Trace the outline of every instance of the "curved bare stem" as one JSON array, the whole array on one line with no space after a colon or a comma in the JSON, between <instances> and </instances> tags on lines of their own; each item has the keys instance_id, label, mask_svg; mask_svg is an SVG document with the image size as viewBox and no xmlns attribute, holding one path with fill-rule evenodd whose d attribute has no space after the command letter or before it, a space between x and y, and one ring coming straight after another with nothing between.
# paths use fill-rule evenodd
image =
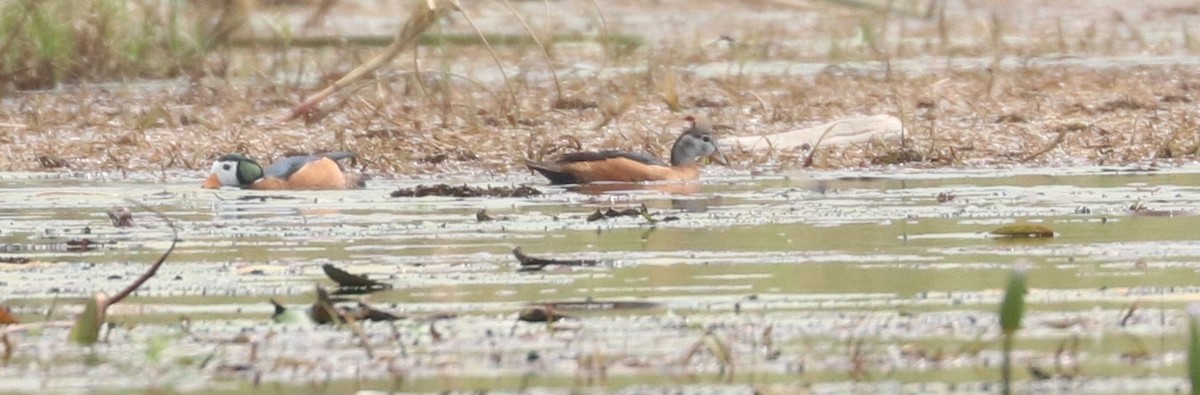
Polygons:
<instances>
[{"instance_id":1,"label":"curved bare stem","mask_svg":"<svg viewBox=\"0 0 1200 395\"><path fill-rule=\"evenodd\" d=\"M558 100L560 100L564 97L557 73L554 69L554 63L548 51L545 46L520 14L515 9L508 0L503 0L503 3L522 25L541 51L548 65L548 67L554 81Z\"/></svg>"}]
</instances>

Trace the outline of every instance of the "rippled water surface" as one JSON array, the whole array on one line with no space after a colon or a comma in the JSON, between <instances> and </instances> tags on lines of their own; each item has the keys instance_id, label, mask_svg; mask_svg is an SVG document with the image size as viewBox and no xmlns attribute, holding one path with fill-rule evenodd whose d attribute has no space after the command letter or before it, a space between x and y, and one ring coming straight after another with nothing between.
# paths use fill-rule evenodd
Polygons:
<instances>
[{"instance_id":1,"label":"rippled water surface","mask_svg":"<svg viewBox=\"0 0 1200 395\"><path fill-rule=\"evenodd\" d=\"M523 174L486 182L467 178L438 181L479 185L533 184L546 195L529 198L391 198L390 191L431 180L374 180L362 191L300 192L204 191L195 177L136 175L123 179L0 173L0 259L24 263L0 263L0 300L25 324L7 330L8 356L0 367L0 387L23 391L150 388L219 391L474 390L560 392L591 384L632 392L687 391L748 392L985 392L994 390L1000 359L995 311L1008 270L1020 259L1030 262L1031 305L1016 346L1019 386L1093 393L1168 393L1185 387L1184 305L1200 298L1196 272L1200 264L1199 169L1077 168L1009 171L800 173L755 177L714 174L699 185L619 185L566 191ZM273 324L271 297L297 310L313 304L315 286L336 287L321 271L324 263L391 284L393 289L351 296L410 319L339 327ZM113 307L102 345L86 348L66 344L68 325L89 294L120 291L169 245L172 233L162 220L120 198L133 199L159 210L178 225L180 243L159 273L132 298ZM655 308L573 311L556 324L518 322L517 313L531 303L590 301L650 301ZM528 254L543 258L601 260L600 266L520 272L510 250L519 246ZM1056 231L1053 239L1001 239L987 236L988 231L1009 223L1038 223ZM639 207L643 203L654 218L679 218L652 224L640 216L587 221L596 209ZM113 228L105 210L124 205L135 211L133 228ZM480 222L475 214L483 208L496 221Z\"/></svg>"}]
</instances>

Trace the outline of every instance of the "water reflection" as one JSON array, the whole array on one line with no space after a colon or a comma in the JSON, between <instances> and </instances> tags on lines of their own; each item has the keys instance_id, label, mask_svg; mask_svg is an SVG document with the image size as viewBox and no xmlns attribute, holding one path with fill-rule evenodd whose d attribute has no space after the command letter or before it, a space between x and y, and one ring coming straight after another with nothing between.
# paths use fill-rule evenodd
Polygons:
<instances>
[{"instance_id":1,"label":"water reflection","mask_svg":"<svg viewBox=\"0 0 1200 395\"><path fill-rule=\"evenodd\" d=\"M567 187L566 190L578 193L592 195L651 191L674 195L691 195L699 192L701 185L694 183L591 183Z\"/></svg>"}]
</instances>

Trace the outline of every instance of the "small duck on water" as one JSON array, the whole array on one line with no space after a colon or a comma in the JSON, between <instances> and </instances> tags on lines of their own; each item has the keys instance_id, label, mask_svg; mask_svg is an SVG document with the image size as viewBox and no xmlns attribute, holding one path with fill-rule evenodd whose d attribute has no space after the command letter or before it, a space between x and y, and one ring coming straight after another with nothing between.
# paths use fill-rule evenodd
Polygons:
<instances>
[{"instance_id":1,"label":"small duck on water","mask_svg":"<svg viewBox=\"0 0 1200 395\"><path fill-rule=\"evenodd\" d=\"M361 175L346 173L338 161L356 156L348 152L332 152L324 154L286 157L266 167L262 166L255 161L239 154L228 154L220 157L213 163L210 174L201 186L210 189L215 189L227 186L258 190L335 190L364 188L366 180Z\"/></svg>"},{"instance_id":2,"label":"small duck on water","mask_svg":"<svg viewBox=\"0 0 1200 395\"><path fill-rule=\"evenodd\" d=\"M699 179L700 159L708 158L722 165L728 164L719 150L709 122L699 121L693 116L683 118L690 123L673 144L669 164L647 153L613 150L568 153L548 162L525 161L527 167L543 175L554 185L565 184L582 184L596 182L692 181Z\"/></svg>"}]
</instances>

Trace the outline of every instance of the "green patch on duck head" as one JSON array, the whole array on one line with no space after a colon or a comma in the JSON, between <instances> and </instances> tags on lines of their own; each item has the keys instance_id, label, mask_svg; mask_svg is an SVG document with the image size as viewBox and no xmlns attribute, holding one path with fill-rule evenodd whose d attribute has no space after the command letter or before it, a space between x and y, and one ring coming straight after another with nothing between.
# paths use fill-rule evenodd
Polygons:
<instances>
[{"instance_id":1,"label":"green patch on duck head","mask_svg":"<svg viewBox=\"0 0 1200 395\"><path fill-rule=\"evenodd\" d=\"M238 154L228 154L220 158L219 161L236 161L237 165L236 173L239 184L244 186L249 185L262 178L264 174L263 168L255 161L245 156Z\"/></svg>"}]
</instances>

